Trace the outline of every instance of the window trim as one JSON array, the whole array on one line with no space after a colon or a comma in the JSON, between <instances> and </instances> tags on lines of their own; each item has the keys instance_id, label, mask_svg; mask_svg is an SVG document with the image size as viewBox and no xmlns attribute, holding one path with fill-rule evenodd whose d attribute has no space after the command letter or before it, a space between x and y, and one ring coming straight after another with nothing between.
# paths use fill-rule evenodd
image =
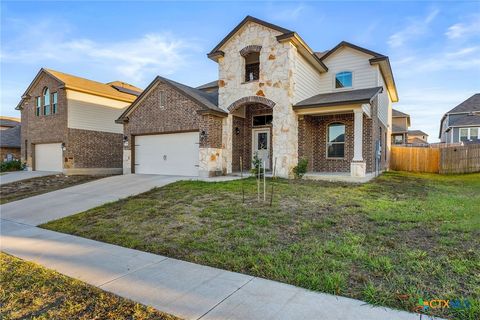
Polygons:
<instances>
[{"instance_id":1,"label":"window trim","mask_svg":"<svg viewBox=\"0 0 480 320\"><path fill-rule=\"evenodd\" d=\"M42 100L41 96L37 96L36 98L35 96L35 116L37 116L38 117L42 115Z\"/></svg>"},{"instance_id":2,"label":"window trim","mask_svg":"<svg viewBox=\"0 0 480 320\"><path fill-rule=\"evenodd\" d=\"M43 98L43 115L45 115L46 116L51 114L51 108L50 99L51 99L50 95L50 91L48 87L45 87L43 90L42 96ZM48 97L48 106L46 103L46 97ZM46 112L47 108L47 106L49 111L48 113Z\"/></svg>"},{"instance_id":3,"label":"window trim","mask_svg":"<svg viewBox=\"0 0 480 320\"><path fill-rule=\"evenodd\" d=\"M51 103L51 113L49 114L56 114L58 110L57 111L58 103L58 92L55 92L51 93L51 99L50 97ZM53 98L56 97L56 99Z\"/></svg>"},{"instance_id":4,"label":"window trim","mask_svg":"<svg viewBox=\"0 0 480 320\"><path fill-rule=\"evenodd\" d=\"M250 83L258 81L260 81L260 75L261 65L260 61L261 53L260 51L251 51L242 56L243 58L243 79L242 77L243 82L241 83ZM258 77L257 79L247 80L247 66L250 65L254 65L258 64ZM247 64L247 57L253 54L258 54L258 63L251 63Z\"/></svg>"},{"instance_id":5,"label":"window trim","mask_svg":"<svg viewBox=\"0 0 480 320\"><path fill-rule=\"evenodd\" d=\"M265 113L267 114L260 114L252 115L252 128L258 128L267 127L271 127L273 122L273 114L269 113ZM268 116L272 116L272 123L263 125L254 125L254 118L257 117L261 117L261 116L265 117Z\"/></svg>"},{"instance_id":6,"label":"window trim","mask_svg":"<svg viewBox=\"0 0 480 320\"><path fill-rule=\"evenodd\" d=\"M326 125L326 135L325 133L326 139L326 144L325 153L326 159L339 160L345 160L346 158L346 147L345 149L346 141L346 130L347 126L345 122L337 121L333 121L335 122L331 122ZM344 126L344 142L330 142L329 139L329 127L335 124L340 124ZM328 148L330 144L343 144L344 148L343 157L330 157L328 154Z\"/></svg>"},{"instance_id":7,"label":"window trim","mask_svg":"<svg viewBox=\"0 0 480 320\"><path fill-rule=\"evenodd\" d=\"M351 90L355 88L354 78L354 71L346 70L340 70L342 71L335 72L333 75L332 83L334 91L335 90ZM336 78L338 74L343 73L348 73L346 72L351 73L352 79L352 85L349 87L345 87L337 88L336 85Z\"/></svg>"},{"instance_id":8,"label":"window trim","mask_svg":"<svg viewBox=\"0 0 480 320\"><path fill-rule=\"evenodd\" d=\"M475 127L460 127L459 129L458 142L462 142L464 141L460 138L462 137L461 132L463 130L467 130L467 141L472 141L471 129L477 129L477 134L475 138L478 140L480 140L480 127L473 126Z\"/></svg>"}]
</instances>

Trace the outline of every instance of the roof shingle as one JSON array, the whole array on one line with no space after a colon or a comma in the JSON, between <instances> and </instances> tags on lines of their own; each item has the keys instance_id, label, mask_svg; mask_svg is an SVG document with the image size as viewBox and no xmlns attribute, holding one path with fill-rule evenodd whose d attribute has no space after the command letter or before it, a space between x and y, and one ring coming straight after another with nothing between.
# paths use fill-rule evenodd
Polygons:
<instances>
[{"instance_id":1,"label":"roof shingle","mask_svg":"<svg viewBox=\"0 0 480 320\"><path fill-rule=\"evenodd\" d=\"M14 127L9 129L3 130L0 131L0 147L19 148L20 148L21 144L21 138L20 134L21 130L21 127L22 126L18 125Z\"/></svg>"},{"instance_id":2,"label":"roof shingle","mask_svg":"<svg viewBox=\"0 0 480 320\"><path fill-rule=\"evenodd\" d=\"M315 107L330 106L340 105L350 103L368 103L378 94L382 92L382 87L375 87L372 88L353 90L321 94L316 95L299 102L293 108Z\"/></svg>"}]
</instances>

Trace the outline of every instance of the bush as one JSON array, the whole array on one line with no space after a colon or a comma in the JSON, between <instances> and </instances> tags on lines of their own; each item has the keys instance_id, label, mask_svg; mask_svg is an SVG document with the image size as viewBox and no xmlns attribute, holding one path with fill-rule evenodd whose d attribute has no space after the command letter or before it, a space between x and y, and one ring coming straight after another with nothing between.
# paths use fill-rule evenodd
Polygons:
<instances>
[{"instance_id":1,"label":"bush","mask_svg":"<svg viewBox=\"0 0 480 320\"><path fill-rule=\"evenodd\" d=\"M17 171L24 170L26 166L19 160L14 160L10 161L2 162L0 165L0 172L15 171Z\"/></svg>"},{"instance_id":2,"label":"bush","mask_svg":"<svg viewBox=\"0 0 480 320\"><path fill-rule=\"evenodd\" d=\"M305 174L307 172L308 160L303 158L298 161L298 165L293 168L293 172L295 176L296 179L302 179L302 178Z\"/></svg>"}]
</instances>

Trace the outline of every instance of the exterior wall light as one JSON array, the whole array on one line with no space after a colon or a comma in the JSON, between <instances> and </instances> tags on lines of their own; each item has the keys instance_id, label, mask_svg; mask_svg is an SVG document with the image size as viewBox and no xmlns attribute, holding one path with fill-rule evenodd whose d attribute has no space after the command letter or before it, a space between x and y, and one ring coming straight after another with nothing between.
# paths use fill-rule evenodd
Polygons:
<instances>
[{"instance_id":1,"label":"exterior wall light","mask_svg":"<svg viewBox=\"0 0 480 320\"><path fill-rule=\"evenodd\" d=\"M128 141L128 137L129 136L125 135L123 137L123 145L126 147L128 147L129 143Z\"/></svg>"},{"instance_id":2,"label":"exterior wall light","mask_svg":"<svg viewBox=\"0 0 480 320\"><path fill-rule=\"evenodd\" d=\"M66 146L64 142L62 142L61 147L62 151L65 152L66 150Z\"/></svg>"},{"instance_id":3,"label":"exterior wall light","mask_svg":"<svg viewBox=\"0 0 480 320\"><path fill-rule=\"evenodd\" d=\"M235 127L235 134L238 135L240 134L240 128L239 127Z\"/></svg>"},{"instance_id":4,"label":"exterior wall light","mask_svg":"<svg viewBox=\"0 0 480 320\"><path fill-rule=\"evenodd\" d=\"M207 136L207 135L206 131L202 130L200 134L200 142L204 142L206 140Z\"/></svg>"}]
</instances>

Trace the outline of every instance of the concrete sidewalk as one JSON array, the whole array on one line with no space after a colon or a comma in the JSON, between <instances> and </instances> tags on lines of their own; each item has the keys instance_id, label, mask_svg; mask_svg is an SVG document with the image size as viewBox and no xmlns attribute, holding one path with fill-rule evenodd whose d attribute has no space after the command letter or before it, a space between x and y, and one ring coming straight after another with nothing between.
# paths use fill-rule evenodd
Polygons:
<instances>
[{"instance_id":1,"label":"concrete sidewalk","mask_svg":"<svg viewBox=\"0 0 480 320\"><path fill-rule=\"evenodd\" d=\"M364 319L375 320L396 319L420 319L419 315L385 308L373 307L361 301L311 291L277 282L191 263L64 234L38 228L33 226L1 219L0 249L5 252L26 260L32 261L66 275L83 281L119 295L186 319L324 319L353 320Z\"/></svg>"},{"instance_id":2,"label":"concrete sidewalk","mask_svg":"<svg viewBox=\"0 0 480 320\"><path fill-rule=\"evenodd\" d=\"M59 174L63 174L61 172L43 171L15 171L13 172L7 172L0 176L0 185L18 181L34 178L53 175Z\"/></svg>"},{"instance_id":3,"label":"concrete sidewalk","mask_svg":"<svg viewBox=\"0 0 480 320\"><path fill-rule=\"evenodd\" d=\"M187 177L151 175L121 175L104 178L66 188L8 203L0 206L1 217L9 220L34 226L50 221L85 211L92 208L130 196L145 192L155 187L160 187L173 182L183 179L190 179Z\"/></svg>"}]
</instances>

